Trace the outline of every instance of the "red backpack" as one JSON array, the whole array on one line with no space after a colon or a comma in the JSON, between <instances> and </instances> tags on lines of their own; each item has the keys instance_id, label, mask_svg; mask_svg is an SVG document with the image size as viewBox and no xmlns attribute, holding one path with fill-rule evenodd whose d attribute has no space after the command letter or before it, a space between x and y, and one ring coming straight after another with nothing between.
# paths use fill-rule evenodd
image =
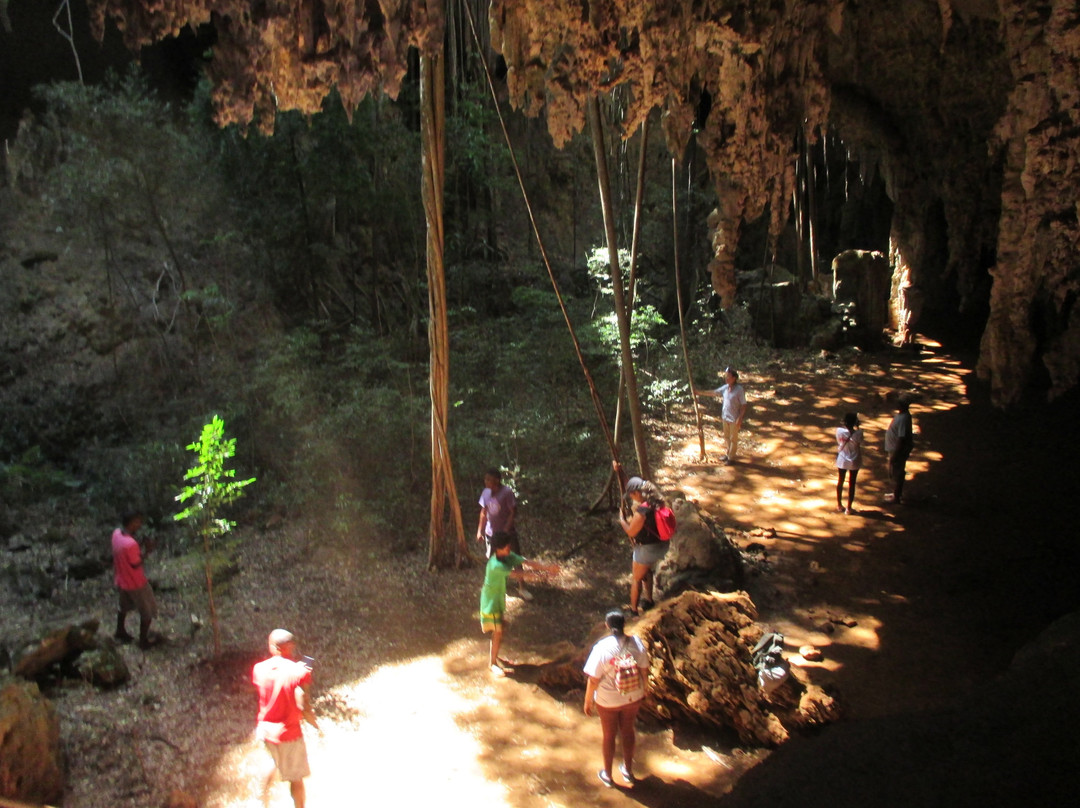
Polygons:
<instances>
[{"instance_id":1,"label":"red backpack","mask_svg":"<svg viewBox=\"0 0 1080 808\"><path fill-rule=\"evenodd\" d=\"M676 520L673 511L667 505L654 509L656 527L659 538L663 541L668 541L675 533L677 529Z\"/></svg>"}]
</instances>

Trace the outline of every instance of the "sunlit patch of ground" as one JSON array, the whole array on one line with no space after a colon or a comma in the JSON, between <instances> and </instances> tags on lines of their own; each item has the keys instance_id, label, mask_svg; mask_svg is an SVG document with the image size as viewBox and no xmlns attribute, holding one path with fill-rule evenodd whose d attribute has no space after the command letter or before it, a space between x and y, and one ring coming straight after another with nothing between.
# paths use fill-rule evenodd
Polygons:
<instances>
[{"instance_id":1,"label":"sunlit patch of ground","mask_svg":"<svg viewBox=\"0 0 1080 808\"><path fill-rule=\"evenodd\" d=\"M535 806L619 805L634 801L629 789L604 790L595 777L599 766L600 732L598 719L584 716L577 701L563 704L533 685L510 677L495 680L486 669L486 645L461 640L440 657L428 656L381 667L362 680L339 685L320 698L336 715L321 718L319 732L305 731L312 772L306 783L311 806L343 806L357 804ZM636 793L672 798L663 804L704 805L731 788L735 777L758 759L758 754L691 751L674 747L670 730L641 731L636 768L643 780ZM205 804L206 808L254 808L259 805L258 778L266 752L250 742L233 749L219 761ZM270 805L277 808L292 806L286 784L273 785Z\"/></svg>"}]
</instances>

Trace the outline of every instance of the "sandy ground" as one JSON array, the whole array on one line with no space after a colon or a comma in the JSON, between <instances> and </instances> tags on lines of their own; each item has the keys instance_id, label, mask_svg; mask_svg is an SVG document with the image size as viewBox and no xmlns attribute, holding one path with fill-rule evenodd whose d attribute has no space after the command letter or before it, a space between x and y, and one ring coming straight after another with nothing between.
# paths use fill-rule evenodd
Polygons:
<instances>
[{"instance_id":1,"label":"sandy ground","mask_svg":"<svg viewBox=\"0 0 1080 808\"><path fill-rule=\"evenodd\" d=\"M256 779L264 754L251 743L254 707L248 676L270 629L284 625L298 634L305 653L315 656L320 733L310 733L309 806L423 804L509 806L712 805L768 753L687 729L644 725L639 737L637 788L603 789L597 780L601 729L581 712L581 692L558 699L532 683L526 673L495 681L486 669L487 647L474 619L481 568L428 574L419 551L400 552L383 537L328 544L315 524L286 524L276 531L246 535L240 574L223 593L224 654L214 658L205 631L188 637L189 614L203 610L197 587L160 592L169 645L147 652L126 648L134 681L117 691L101 693L75 684L54 693L69 757L70 780L65 807L161 805L171 789L182 789L208 808L257 805ZM1067 606L1055 576L1076 562L1047 538L1060 530L1055 485L1024 475L1018 456L1028 440L1076 440L1049 422L1019 434L1010 419L968 400L969 369L930 341L921 355L848 355L846 360L786 356L743 375L752 406L738 463L721 466L716 408L706 406L706 458L702 461L690 407L657 428L667 447L655 477L668 492L680 491L745 544L752 539L766 550L748 584L764 623L785 633L791 652L809 642L825 650L823 662L804 667L813 682L838 688L850 720L894 715L939 706L1004 669L1016 648ZM521 513L527 549L552 559L591 536L551 585L538 586L530 603L512 597L506 655L526 664L553 657L568 643L582 645L608 606L626 602L629 556L608 515L540 511ZM883 502L887 484L881 442L890 414L886 393L915 392L916 450L909 465L908 503L896 508ZM869 443L854 514L835 514L834 430L848 409L860 412ZM50 605L52 609L112 601L106 580ZM290 806L286 786L278 784L271 805ZM596 487L608 461L598 457ZM1020 496L1027 508L1009 507Z\"/></svg>"}]
</instances>

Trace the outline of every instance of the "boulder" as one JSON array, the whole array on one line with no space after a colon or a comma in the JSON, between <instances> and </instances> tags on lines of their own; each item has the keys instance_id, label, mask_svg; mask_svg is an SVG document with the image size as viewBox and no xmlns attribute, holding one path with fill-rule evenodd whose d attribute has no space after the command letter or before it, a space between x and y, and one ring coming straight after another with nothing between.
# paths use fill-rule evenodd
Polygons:
<instances>
[{"instance_id":1,"label":"boulder","mask_svg":"<svg viewBox=\"0 0 1080 808\"><path fill-rule=\"evenodd\" d=\"M649 691L642 710L664 720L684 720L713 729L732 728L743 743L772 747L788 739L790 730L830 722L839 716L838 702L794 673L768 697L760 688L750 652L765 632L756 621L757 611L746 592L720 593L685 592L676 599L665 601L635 624L632 632L643 640L650 655Z\"/></svg>"},{"instance_id":2,"label":"boulder","mask_svg":"<svg viewBox=\"0 0 1080 808\"><path fill-rule=\"evenodd\" d=\"M36 803L57 802L63 794L65 783L59 738L59 722L52 704L42 696L36 684L0 676L0 797Z\"/></svg>"},{"instance_id":3,"label":"boulder","mask_svg":"<svg viewBox=\"0 0 1080 808\"><path fill-rule=\"evenodd\" d=\"M123 657L114 643L111 639L105 639L97 648L86 651L79 656L75 663L76 668L83 679L91 684L101 687L114 687L124 683L131 677Z\"/></svg>"},{"instance_id":4,"label":"boulder","mask_svg":"<svg viewBox=\"0 0 1080 808\"><path fill-rule=\"evenodd\" d=\"M848 330L857 344L866 347L874 347L880 345L883 333L889 322L889 309L891 270L887 256L875 251L849 250L836 255L832 263L834 305L845 318Z\"/></svg>"},{"instance_id":5,"label":"boulder","mask_svg":"<svg viewBox=\"0 0 1080 808\"><path fill-rule=\"evenodd\" d=\"M33 679L43 674L54 665L74 662L81 653L98 647L97 632L99 624L98 619L91 619L78 624L71 624L51 631L38 641L27 646L17 659L14 671L16 675L28 679Z\"/></svg>"},{"instance_id":6,"label":"boulder","mask_svg":"<svg viewBox=\"0 0 1080 808\"><path fill-rule=\"evenodd\" d=\"M766 631L756 621L756 608L747 593L684 592L679 597L663 601L627 626L627 632L641 638L650 656L649 686L642 710L665 722L688 722L715 730L734 729L742 743L772 747L785 741L792 730L828 723L840 716L839 704L819 688L809 684L795 668L782 685L768 695L760 688L750 652ZM553 691L579 690L582 686L582 669L592 644L607 631L601 624L592 633L586 647L574 654L542 665L538 684Z\"/></svg>"},{"instance_id":7,"label":"boulder","mask_svg":"<svg viewBox=\"0 0 1080 808\"><path fill-rule=\"evenodd\" d=\"M671 597L689 589L729 591L742 585L743 575L741 556L724 534L702 519L693 503L680 499L671 503L678 526L667 555L656 568L655 585L659 597Z\"/></svg>"}]
</instances>

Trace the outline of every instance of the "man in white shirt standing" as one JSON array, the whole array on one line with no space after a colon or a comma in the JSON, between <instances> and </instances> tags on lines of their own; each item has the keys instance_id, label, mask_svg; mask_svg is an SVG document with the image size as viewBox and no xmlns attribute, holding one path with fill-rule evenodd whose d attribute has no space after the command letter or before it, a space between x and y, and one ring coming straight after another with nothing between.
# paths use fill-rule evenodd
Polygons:
<instances>
[{"instance_id":1,"label":"man in white shirt standing","mask_svg":"<svg viewBox=\"0 0 1080 808\"><path fill-rule=\"evenodd\" d=\"M695 390L694 395L701 396L721 397L722 401L722 411L723 433L727 448L724 459L727 464L731 464L737 455L739 434L747 408L747 403L744 389L738 382L738 373L732 366L725 369L725 384L714 390Z\"/></svg>"},{"instance_id":2,"label":"man in white shirt standing","mask_svg":"<svg viewBox=\"0 0 1080 808\"><path fill-rule=\"evenodd\" d=\"M901 504L906 471L906 463L913 449L913 420L910 414L910 403L906 397L901 397L897 406L897 412L886 431L884 448L888 456L889 473L894 489L892 493L886 494L885 501Z\"/></svg>"}]
</instances>

